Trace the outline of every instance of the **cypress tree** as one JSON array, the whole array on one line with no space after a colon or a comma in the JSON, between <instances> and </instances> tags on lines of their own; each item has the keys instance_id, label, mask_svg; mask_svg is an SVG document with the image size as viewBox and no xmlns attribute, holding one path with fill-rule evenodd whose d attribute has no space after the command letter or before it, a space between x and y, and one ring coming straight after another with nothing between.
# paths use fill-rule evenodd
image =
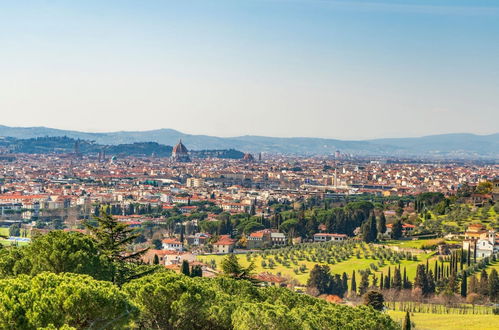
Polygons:
<instances>
[{"instance_id":1,"label":"cypress tree","mask_svg":"<svg viewBox=\"0 0 499 330\"><path fill-rule=\"evenodd\" d=\"M489 292L488 275L485 269L483 270L482 270L479 283L479 293L485 296L488 296Z\"/></svg>"},{"instance_id":2,"label":"cypress tree","mask_svg":"<svg viewBox=\"0 0 499 330\"><path fill-rule=\"evenodd\" d=\"M393 281L392 287L397 290L401 290L402 288L402 280L400 270L400 268L395 268L394 272Z\"/></svg>"},{"instance_id":3,"label":"cypress tree","mask_svg":"<svg viewBox=\"0 0 499 330\"><path fill-rule=\"evenodd\" d=\"M352 271L351 286L351 292L355 294L357 293L356 279L355 276L355 270Z\"/></svg>"},{"instance_id":4,"label":"cypress tree","mask_svg":"<svg viewBox=\"0 0 499 330\"><path fill-rule=\"evenodd\" d=\"M414 287L416 288L420 288L423 295L427 295L429 292L427 278L424 266L424 265L419 264L421 265L417 265L417 269L416 276L414 282Z\"/></svg>"},{"instance_id":5,"label":"cypress tree","mask_svg":"<svg viewBox=\"0 0 499 330\"><path fill-rule=\"evenodd\" d=\"M367 272L363 272L361 277L361 281L359 287L359 293L360 295L364 295L369 287L369 275Z\"/></svg>"},{"instance_id":6,"label":"cypress tree","mask_svg":"<svg viewBox=\"0 0 499 330\"><path fill-rule=\"evenodd\" d=\"M468 243L467 258L467 266L470 267L471 257L471 242Z\"/></svg>"},{"instance_id":7,"label":"cypress tree","mask_svg":"<svg viewBox=\"0 0 499 330\"><path fill-rule=\"evenodd\" d=\"M492 302L495 302L499 301L499 278L498 273L496 269L492 269L489 276L488 280L489 288L489 297Z\"/></svg>"},{"instance_id":8,"label":"cypress tree","mask_svg":"<svg viewBox=\"0 0 499 330\"><path fill-rule=\"evenodd\" d=\"M478 287L479 287L478 281L475 275L474 275L472 276L471 277L469 283L468 293L479 293Z\"/></svg>"},{"instance_id":9,"label":"cypress tree","mask_svg":"<svg viewBox=\"0 0 499 330\"><path fill-rule=\"evenodd\" d=\"M436 282L439 278L439 273L438 260L435 260L434 268L434 272L435 280Z\"/></svg>"},{"instance_id":10,"label":"cypress tree","mask_svg":"<svg viewBox=\"0 0 499 330\"><path fill-rule=\"evenodd\" d=\"M188 276L192 275L190 273L189 264L187 260L183 260L182 262L181 269L181 273L187 276Z\"/></svg>"},{"instance_id":11,"label":"cypress tree","mask_svg":"<svg viewBox=\"0 0 499 330\"><path fill-rule=\"evenodd\" d=\"M153 259L153 263L154 265L158 265L159 263L159 259L158 255L155 254Z\"/></svg>"},{"instance_id":12,"label":"cypress tree","mask_svg":"<svg viewBox=\"0 0 499 330\"><path fill-rule=\"evenodd\" d=\"M384 288L384 278L383 273L381 273L380 280L380 287L379 285L380 290L383 290Z\"/></svg>"},{"instance_id":13,"label":"cypress tree","mask_svg":"<svg viewBox=\"0 0 499 330\"><path fill-rule=\"evenodd\" d=\"M403 322L402 329L403 330L411 330L411 323L409 311L406 311L406 314Z\"/></svg>"},{"instance_id":14,"label":"cypress tree","mask_svg":"<svg viewBox=\"0 0 499 330\"><path fill-rule=\"evenodd\" d=\"M342 287L343 293L348 292L348 278L346 272L343 272L342 277Z\"/></svg>"},{"instance_id":15,"label":"cypress tree","mask_svg":"<svg viewBox=\"0 0 499 330\"><path fill-rule=\"evenodd\" d=\"M383 211L382 211L380 216L378 219L378 224L377 229L378 233L384 234L385 233L387 228L386 227L386 218Z\"/></svg>"},{"instance_id":16,"label":"cypress tree","mask_svg":"<svg viewBox=\"0 0 499 330\"><path fill-rule=\"evenodd\" d=\"M190 276L193 277L202 277L202 269L200 265L196 265L192 267L191 270Z\"/></svg>"},{"instance_id":17,"label":"cypress tree","mask_svg":"<svg viewBox=\"0 0 499 330\"><path fill-rule=\"evenodd\" d=\"M467 275L464 271L461 280L461 284L460 293L463 298L467 296Z\"/></svg>"}]
</instances>

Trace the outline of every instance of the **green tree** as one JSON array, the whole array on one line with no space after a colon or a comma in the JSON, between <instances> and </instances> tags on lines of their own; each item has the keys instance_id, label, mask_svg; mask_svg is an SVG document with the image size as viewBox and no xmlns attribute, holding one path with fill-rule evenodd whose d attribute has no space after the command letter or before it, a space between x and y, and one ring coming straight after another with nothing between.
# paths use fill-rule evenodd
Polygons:
<instances>
[{"instance_id":1,"label":"green tree","mask_svg":"<svg viewBox=\"0 0 499 330\"><path fill-rule=\"evenodd\" d=\"M384 298L382 294L380 292L376 291L368 291L364 296L364 303L365 305L373 307L374 309L379 311L383 310L384 306Z\"/></svg>"},{"instance_id":2,"label":"green tree","mask_svg":"<svg viewBox=\"0 0 499 330\"><path fill-rule=\"evenodd\" d=\"M391 236L392 236L393 239L400 239L402 236L402 223L400 219L398 219L393 223Z\"/></svg>"},{"instance_id":3,"label":"green tree","mask_svg":"<svg viewBox=\"0 0 499 330\"><path fill-rule=\"evenodd\" d=\"M191 277L202 277L202 267L200 265L196 265L192 267L191 272Z\"/></svg>"},{"instance_id":4,"label":"green tree","mask_svg":"<svg viewBox=\"0 0 499 330\"><path fill-rule=\"evenodd\" d=\"M498 273L496 269L492 269L489 276L488 280L489 290L488 294L491 301L496 302L499 300L499 280Z\"/></svg>"},{"instance_id":5,"label":"green tree","mask_svg":"<svg viewBox=\"0 0 499 330\"><path fill-rule=\"evenodd\" d=\"M406 311L406 312L402 326L402 330L411 330L411 323L409 311Z\"/></svg>"},{"instance_id":6,"label":"green tree","mask_svg":"<svg viewBox=\"0 0 499 330\"><path fill-rule=\"evenodd\" d=\"M353 270L352 273L350 289L353 294L357 294L357 288L355 274L355 270Z\"/></svg>"},{"instance_id":7,"label":"green tree","mask_svg":"<svg viewBox=\"0 0 499 330\"><path fill-rule=\"evenodd\" d=\"M465 272L464 271L461 280L460 294L464 299L467 295L467 273Z\"/></svg>"},{"instance_id":8,"label":"green tree","mask_svg":"<svg viewBox=\"0 0 499 330\"><path fill-rule=\"evenodd\" d=\"M19 237L21 234L21 225L18 223L14 224L12 224L9 228L9 236Z\"/></svg>"},{"instance_id":9,"label":"green tree","mask_svg":"<svg viewBox=\"0 0 499 330\"><path fill-rule=\"evenodd\" d=\"M362 238L364 242L368 243L375 242L377 239L376 217L375 217L374 213L372 213L368 220L363 223L362 228Z\"/></svg>"},{"instance_id":10,"label":"green tree","mask_svg":"<svg viewBox=\"0 0 499 330\"><path fill-rule=\"evenodd\" d=\"M403 286L401 273L400 271L400 267L395 267L394 272L393 280L392 284L392 288L400 291L401 290Z\"/></svg>"},{"instance_id":11,"label":"green tree","mask_svg":"<svg viewBox=\"0 0 499 330\"><path fill-rule=\"evenodd\" d=\"M16 278L0 280L0 328L7 329L34 329L51 326L58 328L68 326L80 329L91 328L122 329L137 315L137 310L125 294L110 282L94 280L91 276L68 273L64 273L59 275L51 273L43 273L31 278L23 275Z\"/></svg>"},{"instance_id":12,"label":"green tree","mask_svg":"<svg viewBox=\"0 0 499 330\"><path fill-rule=\"evenodd\" d=\"M384 214L384 212L381 212L380 216L378 219L377 229L378 233L384 234L385 233L387 229L386 224L386 218Z\"/></svg>"},{"instance_id":13,"label":"green tree","mask_svg":"<svg viewBox=\"0 0 499 330\"><path fill-rule=\"evenodd\" d=\"M136 268L129 263L140 263L139 259L148 249L143 249L136 251L130 251L130 246L139 235L136 231L127 224L117 221L102 208L100 217L94 217L97 222L97 226L93 226L87 223L86 225L93 237L100 252L112 262L114 270L111 278L112 282L120 285L134 278L142 276L150 271L139 271L137 266Z\"/></svg>"},{"instance_id":14,"label":"green tree","mask_svg":"<svg viewBox=\"0 0 499 330\"><path fill-rule=\"evenodd\" d=\"M159 258L157 254L155 254L153 260L153 264L155 265L159 265Z\"/></svg>"},{"instance_id":15,"label":"green tree","mask_svg":"<svg viewBox=\"0 0 499 330\"><path fill-rule=\"evenodd\" d=\"M416 276L414 282L414 287L416 288L420 288L423 295L427 295L430 293L430 289L427 277L427 274L424 265L419 264L418 266L417 264Z\"/></svg>"},{"instance_id":16,"label":"green tree","mask_svg":"<svg viewBox=\"0 0 499 330\"><path fill-rule=\"evenodd\" d=\"M12 275L25 273L24 274L35 275L47 271L52 272L57 274L67 272L87 274L97 279L105 280L109 280L111 275L111 263L103 256L93 240L89 237L78 232L67 232L56 230L43 235L35 235L31 244L24 247L14 249L5 253L0 259L5 267L4 271ZM15 256L15 260L8 259Z\"/></svg>"},{"instance_id":17,"label":"green tree","mask_svg":"<svg viewBox=\"0 0 499 330\"><path fill-rule=\"evenodd\" d=\"M484 268L481 272L480 276L479 285L479 293L484 296L488 296L489 292L488 274L487 273L485 269Z\"/></svg>"},{"instance_id":18,"label":"green tree","mask_svg":"<svg viewBox=\"0 0 499 330\"><path fill-rule=\"evenodd\" d=\"M187 260L183 260L181 266L181 273L187 276L190 276L190 269L189 264Z\"/></svg>"},{"instance_id":19,"label":"green tree","mask_svg":"<svg viewBox=\"0 0 499 330\"><path fill-rule=\"evenodd\" d=\"M359 293L360 295L364 295L369 287L369 273L367 272L363 272L361 276L361 280L359 286Z\"/></svg>"},{"instance_id":20,"label":"green tree","mask_svg":"<svg viewBox=\"0 0 499 330\"><path fill-rule=\"evenodd\" d=\"M221 265L224 275L228 276L234 279L242 279L247 280L254 281L253 277L252 277L255 266L252 261L249 266L245 267L241 266L235 254L229 254L221 261Z\"/></svg>"}]
</instances>

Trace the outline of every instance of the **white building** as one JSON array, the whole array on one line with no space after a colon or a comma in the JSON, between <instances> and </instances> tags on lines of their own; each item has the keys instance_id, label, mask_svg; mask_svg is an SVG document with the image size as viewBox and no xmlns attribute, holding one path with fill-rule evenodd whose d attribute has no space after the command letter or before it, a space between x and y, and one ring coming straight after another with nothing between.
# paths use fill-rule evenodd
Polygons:
<instances>
[{"instance_id":1,"label":"white building","mask_svg":"<svg viewBox=\"0 0 499 330\"><path fill-rule=\"evenodd\" d=\"M474 254L475 247L476 245L476 255L478 258L489 257L493 254L499 253L499 241L497 237L496 232L490 229L489 231L481 235L479 239L475 240L472 239L463 241L463 249L466 250L469 248Z\"/></svg>"},{"instance_id":2,"label":"white building","mask_svg":"<svg viewBox=\"0 0 499 330\"><path fill-rule=\"evenodd\" d=\"M163 250L182 251L183 251L183 243L182 243L176 239L172 238L169 238L162 240L162 246Z\"/></svg>"},{"instance_id":3,"label":"white building","mask_svg":"<svg viewBox=\"0 0 499 330\"><path fill-rule=\"evenodd\" d=\"M314 242L322 242L333 241L337 241L337 242L346 240L348 236L346 234L326 233L317 233L315 234L314 235Z\"/></svg>"}]
</instances>

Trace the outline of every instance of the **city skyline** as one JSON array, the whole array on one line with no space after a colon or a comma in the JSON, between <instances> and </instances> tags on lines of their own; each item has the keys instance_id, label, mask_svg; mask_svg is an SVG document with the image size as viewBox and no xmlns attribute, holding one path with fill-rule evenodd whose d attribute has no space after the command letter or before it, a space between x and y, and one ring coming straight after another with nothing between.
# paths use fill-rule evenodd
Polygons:
<instances>
[{"instance_id":1,"label":"city skyline","mask_svg":"<svg viewBox=\"0 0 499 330\"><path fill-rule=\"evenodd\" d=\"M9 126L42 126L91 132L136 131L170 128L189 133L228 137L244 135L291 137L314 137L356 140L393 137L410 137L463 132L483 135L497 133L499 70L499 6L492 1L411 1L232 1L218 0L165 3L153 0L145 4L123 1L73 3L65 1L50 4L38 1L3 4L0 16L0 41L3 45L0 64L2 124Z\"/></svg>"}]
</instances>

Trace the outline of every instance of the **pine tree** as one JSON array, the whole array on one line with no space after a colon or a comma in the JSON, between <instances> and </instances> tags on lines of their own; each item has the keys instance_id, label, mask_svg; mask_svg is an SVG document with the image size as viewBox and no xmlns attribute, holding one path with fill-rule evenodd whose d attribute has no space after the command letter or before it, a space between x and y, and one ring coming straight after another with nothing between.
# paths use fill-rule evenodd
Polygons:
<instances>
[{"instance_id":1,"label":"pine tree","mask_svg":"<svg viewBox=\"0 0 499 330\"><path fill-rule=\"evenodd\" d=\"M85 224L87 228L91 233L93 238L102 254L112 262L114 266L114 270L111 278L112 282L120 286L124 283L131 279L139 277L151 271L139 272L132 270L131 264L140 262L139 257L144 254L149 248L143 249L133 252L128 251L129 247L139 235L136 231L127 224L118 221L108 214L106 209L102 208L100 212L101 216L94 219L97 221L97 226L95 227L87 223Z\"/></svg>"},{"instance_id":2,"label":"pine tree","mask_svg":"<svg viewBox=\"0 0 499 330\"><path fill-rule=\"evenodd\" d=\"M181 266L181 273L187 276L189 276L191 275L190 272L189 264L187 260L183 260Z\"/></svg>"}]
</instances>

